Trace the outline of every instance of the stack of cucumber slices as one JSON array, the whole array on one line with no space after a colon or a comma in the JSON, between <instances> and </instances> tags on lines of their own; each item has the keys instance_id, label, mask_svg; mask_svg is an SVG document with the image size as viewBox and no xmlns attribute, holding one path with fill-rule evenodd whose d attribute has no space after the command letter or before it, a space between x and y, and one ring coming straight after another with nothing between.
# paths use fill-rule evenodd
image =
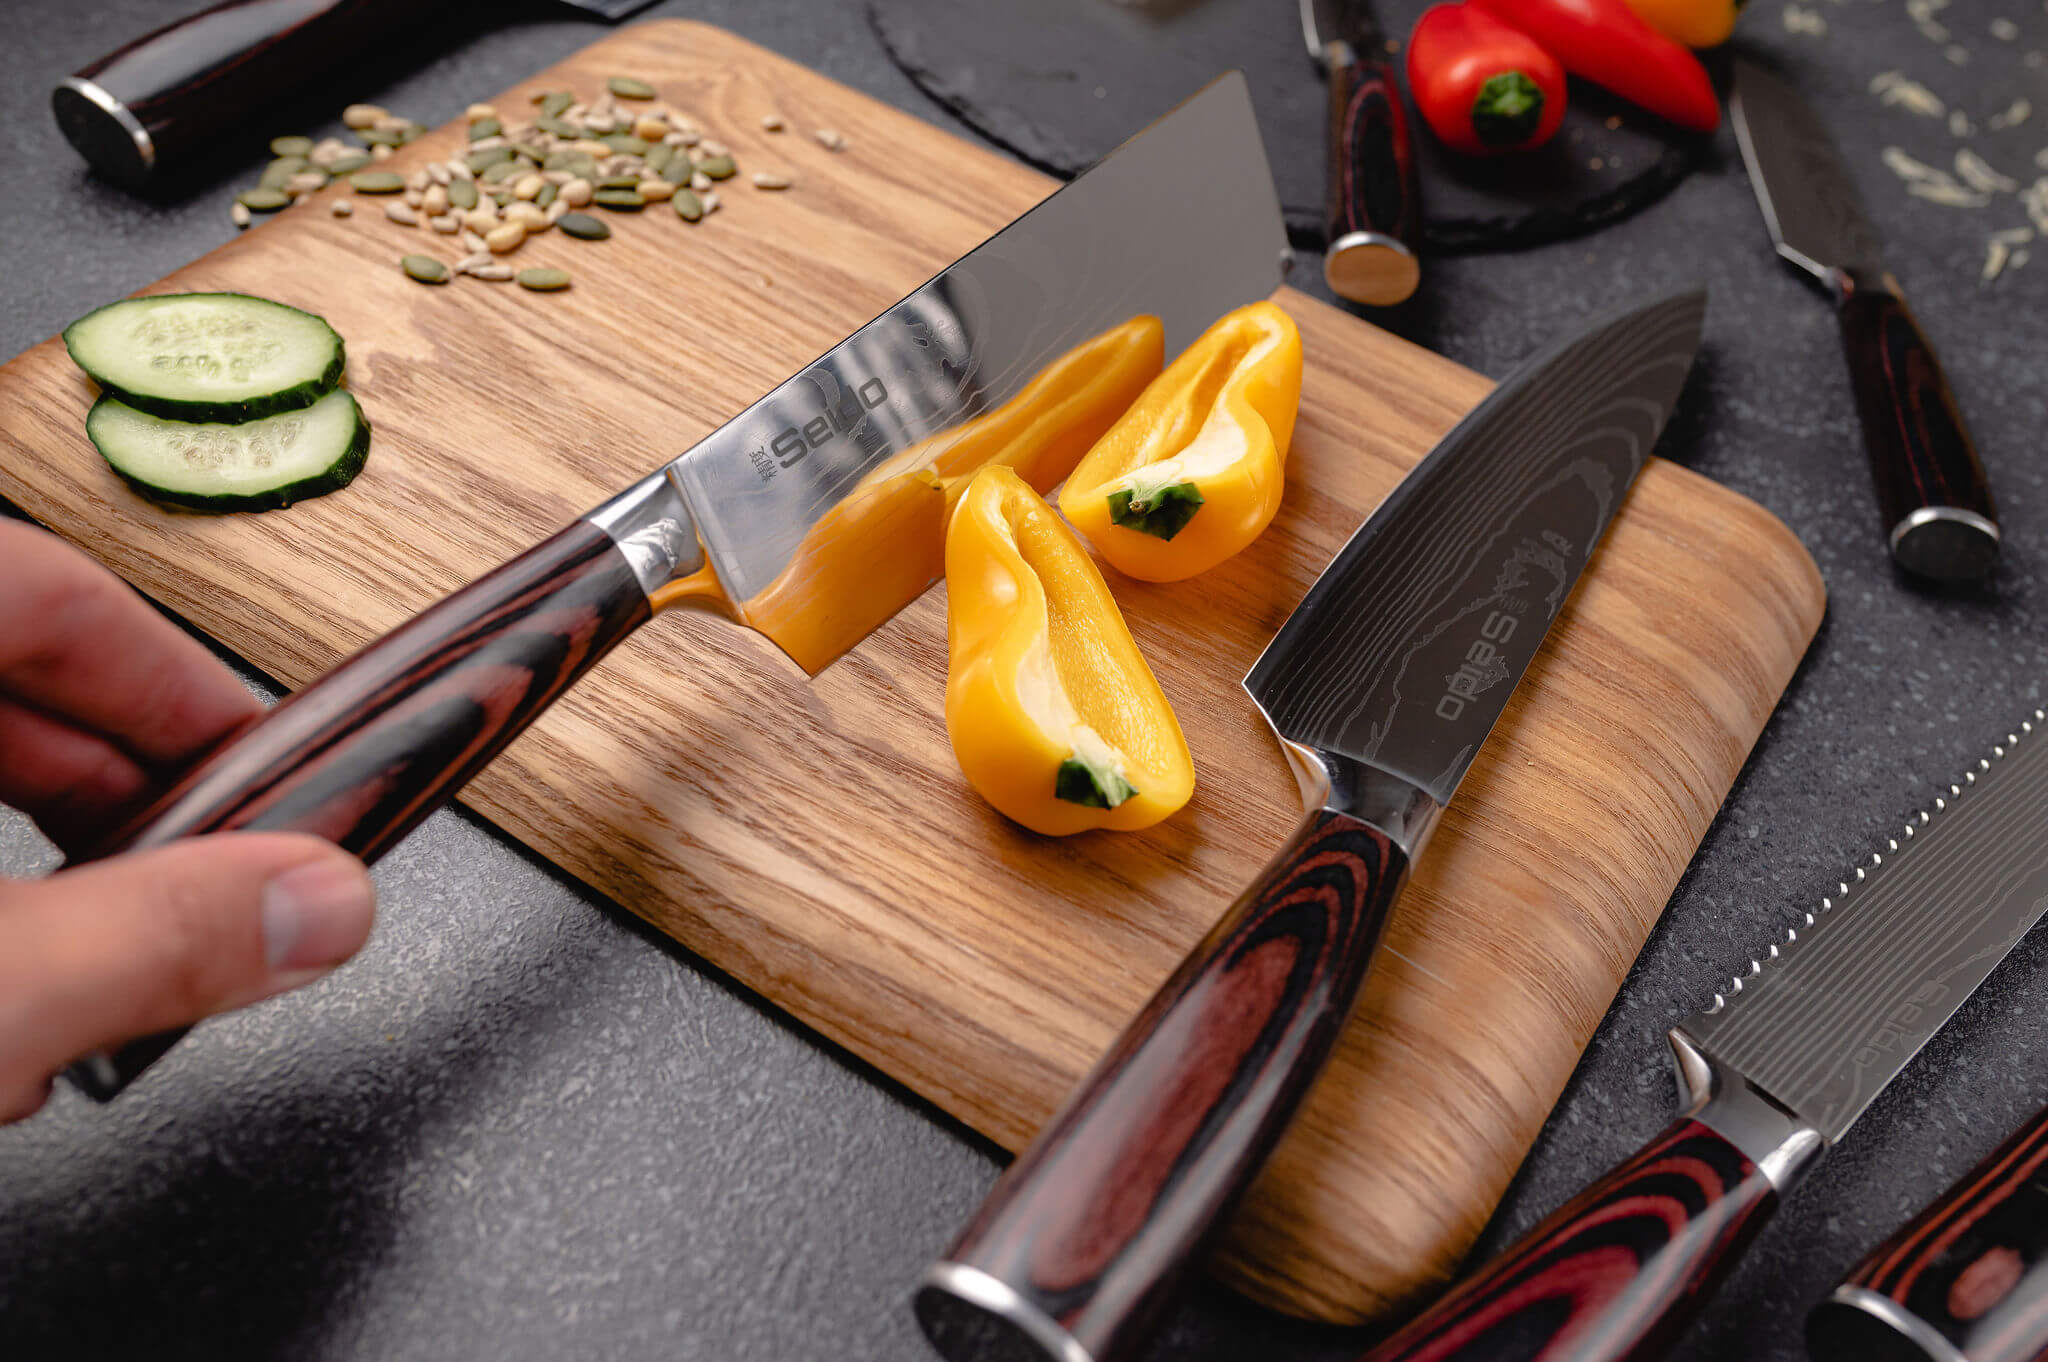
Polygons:
<instances>
[{"instance_id":1,"label":"stack of cucumber slices","mask_svg":"<svg viewBox=\"0 0 2048 1362\"><path fill-rule=\"evenodd\" d=\"M87 434L109 465L138 492L157 501L207 511L268 510L338 490L354 479L366 460L371 431L354 398L339 386L345 363L342 339L321 317L274 301L235 293L189 293L126 299L90 313L67 328L62 336L72 359L101 386L102 394L87 416Z\"/></svg>"}]
</instances>

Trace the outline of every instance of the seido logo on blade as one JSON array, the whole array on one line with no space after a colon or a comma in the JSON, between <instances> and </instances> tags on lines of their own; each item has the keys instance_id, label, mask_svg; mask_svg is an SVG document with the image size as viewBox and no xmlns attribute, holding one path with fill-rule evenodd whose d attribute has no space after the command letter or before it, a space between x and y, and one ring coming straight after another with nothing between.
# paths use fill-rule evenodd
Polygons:
<instances>
[{"instance_id":1,"label":"seido logo on blade","mask_svg":"<svg viewBox=\"0 0 2048 1362\"><path fill-rule=\"evenodd\" d=\"M821 414L800 425L793 424L783 428L764 446L756 446L748 456L763 482L770 480L779 469L788 469L800 462L812 451L834 438L847 435L857 427L865 414L888 400L889 392L882 378L873 377L847 393L838 404L827 404Z\"/></svg>"},{"instance_id":2,"label":"seido logo on blade","mask_svg":"<svg viewBox=\"0 0 2048 1362\"><path fill-rule=\"evenodd\" d=\"M1445 677L1445 687L1434 708L1438 718L1456 721L1463 713L1468 703L1490 688L1509 679L1509 667L1502 650L1520 626L1519 616L1528 610L1528 601L1510 593L1527 585L1529 566L1538 566L1563 578L1566 560L1573 553L1570 541L1553 531L1544 531L1540 537L1546 549L1527 539L1511 554L1493 583L1492 597L1501 607L1489 610L1478 630L1478 636L1468 644L1456 669Z\"/></svg>"},{"instance_id":3,"label":"seido logo on blade","mask_svg":"<svg viewBox=\"0 0 2048 1362\"><path fill-rule=\"evenodd\" d=\"M1892 1009L1879 1024L1876 1034L1853 1054L1850 1062L1858 1069L1873 1067L1888 1060L1904 1041L1920 1039L1924 1028L1918 1025L1929 1009L1944 1001L1947 991L1942 983L1930 981L1923 984L1908 998Z\"/></svg>"}]
</instances>

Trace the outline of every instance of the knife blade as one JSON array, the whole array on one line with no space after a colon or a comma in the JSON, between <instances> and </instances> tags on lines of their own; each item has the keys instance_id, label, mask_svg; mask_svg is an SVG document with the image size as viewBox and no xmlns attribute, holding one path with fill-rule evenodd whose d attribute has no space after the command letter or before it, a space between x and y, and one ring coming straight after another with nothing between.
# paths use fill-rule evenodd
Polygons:
<instances>
[{"instance_id":1,"label":"knife blade","mask_svg":"<svg viewBox=\"0 0 2048 1362\"><path fill-rule=\"evenodd\" d=\"M1299 0L1308 55L1324 70L1328 93L1324 276L1337 295L1366 305L1389 306L1409 298L1420 281L1418 246L1421 223L1419 177L1399 82L1385 56L1385 44L1367 0Z\"/></svg>"},{"instance_id":2,"label":"knife blade","mask_svg":"<svg viewBox=\"0 0 2048 1362\"><path fill-rule=\"evenodd\" d=\"M1648 1362L1676 1340L1799 1177L1844 1133L2048 908L2048 747L2038 710L1837 886L1698 1015L1670 1032L1686 1111L1637 1154L1577 1195L1480 1272L1367 1356L1369 1362Z\"/></svg>"},{"instance_id":3,"label":"knife blade","mask_svg":"<svg viewBox=\"0 0 2048 1362\"><path fill-rule=\"evenodd\" d=\"M1610 315L1535 355L1469 414L1378 507L1313 585L1244 681L1290 757L1308 814L1291 839L1168 980L998 1184L949 1252L928 1271L914 1304L928 1336L954 1362L1010 1356L1120 1362L1132 1354L1279 1138L1341 1032L1406 871L1548 631L1670 414L1698 346L1706 296L1694 291Z\"/></svg>"},{"instance_id":4,"label":"knife blade","mask_svg":"<svg viewBox=\"0 0 2048 1362\"><path fill-rule=\"evenodd\" d=\"M1731 118L1751 183L1779 255L1819 282L1836 302L1838 321L1890 552L1903 569L1944 582L1982 577L1996 565L2001 538L1988 480L1934 349L1908 308L1898 283L1880 264L1877 239L1846 167L1816 114L1787 83L1751 61L1736 60Z\"/></svg>"},{"instance_id":5,"label":"knife blade","mask_svg":"<svg viewBox=\"0 0 2048 1362\"><path fill-rule=\"evenodd\" d=\"M2042 1110L1899 1232L1870 1252L1806 1319L1807 1348L1815 1362L2038 1362L2048 1356L2048 1108Z\"/></svg>"},{"instance_id":6,"label":"knife blade","mask_svg":"<svg viewBox=\"0 0 2048 1362\"><path fill-rule=\"evenodd\" d=\"M216 751L101 849L100 855L236 827L314 832L371 861L446 800L617 642L664 608L704 608L759 630L813 674L923 591L935 575L948 495L974 471L959 459L1034 465L1045 492L1122 411L1116 403L1067 401L1038 380L1091 358L1096 343L1150 317L1176 349L1189 343L1218 315L1272 293L1287 259L1284 227L1243 75L1226 74L820 357L689 450L559 532L360 652ZM92 1096L108 1099L182 1035L174 1031L71 1066L69 1077ZM1239 193L1218 198L1200 168L1223 156L1250 173ZM1039 393L1046 400L1019 421L1009 442L989 441L990 416L1013 415ZM1031 457L1057 446L1066 463Z\"/></svg>"}]
</instances>

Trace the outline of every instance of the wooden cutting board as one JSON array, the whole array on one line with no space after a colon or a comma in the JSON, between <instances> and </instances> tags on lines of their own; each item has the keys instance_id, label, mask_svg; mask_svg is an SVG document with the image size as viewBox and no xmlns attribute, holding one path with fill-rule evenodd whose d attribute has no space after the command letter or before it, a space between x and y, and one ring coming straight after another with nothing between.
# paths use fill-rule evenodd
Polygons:
<instances>
[{"instance_id":1,"label":"wooden cutting board","mask_svg":"<svg viewBox=\"0 0 2048 1362\"><path fill-rule=\"evenodd\" d=\"M819 1030L1010 1148L1017 1148L1282 839L1299 813L1294 781L1237 681L1315 575L1384 492L1488 389L1486 380L1325 305L1283 289L1304 336L1308 367L1283 512L1253 549L1194 583L1112 582L1183 723L1200 776L1189 808L1151 833L1044 840L1003 822L960 779L943 733L944 591L937 588L811 684L764 640L706 616L671 614L630 640L466 791L467 804ZM339 220L320 202L284 212L147 291L243 289L323 312L347 339L350 383L376 427L368 471L347 491L275 514L208 517L155 510L108 473L81 432L92 391L53 339L0 368L0 493L293 687L708 432L1051 189L1048 180L709 26L666 20L627 28L498 98L511 107L550 87L595 92L611 73L639 74L732 146L743 168L718 212L692 227L658 204L596 245L549 233L524 245L515 263L568 266L575 287L551 296L471 280L423 288L396 268L404 250L454 255L446 238L392 224L369 198ZM1529 1147L1819 622L1824 594L1813 563L1781 524L1751 502L1671 464L1653 461L1453 804L1390 927L1383 959L1335 1062L1230 1233L1223 1270L1260 1297L1347 1321L1409 1308L1453 1272ZM387 163L400 170L451 154L463 133L449 126ZM747 171L793 171L786 193L753 189ZM810 136L828 126L849 140L835 155Z\"/></svg>"}]
</instances>

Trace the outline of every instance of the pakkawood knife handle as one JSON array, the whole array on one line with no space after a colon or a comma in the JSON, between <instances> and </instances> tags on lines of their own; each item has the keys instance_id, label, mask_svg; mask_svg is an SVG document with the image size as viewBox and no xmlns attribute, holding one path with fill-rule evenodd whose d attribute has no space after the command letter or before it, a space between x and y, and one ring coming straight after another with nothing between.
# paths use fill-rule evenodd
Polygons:
<instances>
[{"instance_id":1,"label":"pakkawood knife handle","mask_svg":"<svg viewBox=\"0 0 2048 1362\"><path fill-rule=\"evenodd\" d=\"M299 89L434 4L434 0L227 0L141 37L62 81L52 94L52 108L67 139L103 176L132 189L149 181L157 171L207 149L220 134L243 124L252 112Z\"/></svg>"},{"instance_id":2,"label":"pakkawood knife handle","mask_svg":"<svg viewBox=\"0 0 2048 1362\"><path fill-rule=\"evenodd\" d=\"M1808 1350L1816 1362L2032 1362L2048 1357L2048 1110L2044 1110L1899 1232L1866 1257L1827 1301L1814 1308L1807 1321Z\"/></svg>"},{"instance_id":3,"label":"pakkawood knife handle","mask_svg":"<svg viewBox=\"0 0 2048 1362\"><path fill-rule=\"evenodd\" d=\"M1405 877L1408 857L1387 833L1326 807L1312 814L1256 882L1186 959L999 1183L944 1260L930 1269L915 1305L933 1345L958 1362L1018 1357L1119 1362L1130 1354L1197 1258L1198 1250L1260 1168L1327 1056L1351 1010L1387 913Z\"/></svg>"},{"instance_id":4,"label":"pakkawood knife handle","mask_svg":"<svg viewBox=\"0 0 2048 1362\"><path fill-rule=\"evenodd\" d=\"M371 862L446 801L590 667L651 614L646 594L625 556L605 530L580 519L546 541L481 578L358 653L222 744L167 793L94 853L102 855L159 845L182 837L235 829L288 830L316 834ZM174 1044L183 1031L155 1035L73 1065L66 1075L91 1096L107 1101Z\"/></svg>"},{"instance_id":5,"label":"pakkawood knife handle","mask_svg":"<svg viewBox=\"0 0 2048 1362\"><path fill-rule=\"evenodd\" d=\"M1893 278L1875 271L1844 270L1838 273L1838 313L1843 340L1878 499L1893 556L1907 571L1936 580L1957 581L1982 577L1996 565L2000 541L1995 508L1985 474L1934 349L1913 318Z\"/></svg>"},{"instance_id":6,"label":"pakkawood knife handle","mask_svg":"<svg viewBox=\"0 0 2048 1362\"><path fill-rule=\"evenodd\" d=\"M1325 278L1334 293L1374 307L1396 304L1412 295L1419 280L1418 242L1421 218L1419 180L1401 92L1391 67L1376 54L1361 54L1340 40L1325 43L1329 106Z\"/></svg>"},{"instance_id":7,"label":"pakkawood knife handle","mask_svg":"<svg viewBox=\"0 0 2048 1362\"><path fill-rule=\"evenodd\" d=\"M1690 1117L1680 1119L1628 1160L1556 1211L1523 1239L1366 1356L1365 1362L1644 1362L1659 1356L1697 1314L1734 1260L1775 1209L1777 1194L1765 1171L1716 1130Z\"/></svg>"}]
</instances>

